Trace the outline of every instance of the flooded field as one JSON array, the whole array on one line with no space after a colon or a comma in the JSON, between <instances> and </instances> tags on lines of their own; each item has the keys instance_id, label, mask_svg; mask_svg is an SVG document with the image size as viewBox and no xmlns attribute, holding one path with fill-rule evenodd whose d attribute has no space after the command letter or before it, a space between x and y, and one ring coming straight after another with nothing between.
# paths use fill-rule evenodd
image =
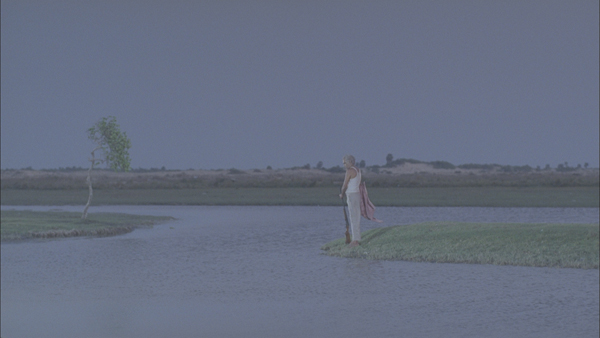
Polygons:
<instances>
[{"instance_id":1,"label":"flooded field","mask_svg":"<svg viewBox=\"0 0 600 338\"><path fill-rule=\"evenodd\" d=\"M599 270L561 269L482 265L440 264L342 259L322 255L319 249L322 244L343 236L345 228L342 207L111 206L90 208L90 212L117 212L177 217L176 221L114 237L32 241L23 243L2 243L1 248L1 337L266 337L270 336L301 337L417 337L597 337L599 333ZM472 222L598 223L599 208L377 208L377 217L386 221L382 225L363 220L362 231L376 227L441 220ZM54 207L6 207L1 209L50 210ZM59 207L65 211L81 211L82 207Z\"/></svg>"}]
</instances>

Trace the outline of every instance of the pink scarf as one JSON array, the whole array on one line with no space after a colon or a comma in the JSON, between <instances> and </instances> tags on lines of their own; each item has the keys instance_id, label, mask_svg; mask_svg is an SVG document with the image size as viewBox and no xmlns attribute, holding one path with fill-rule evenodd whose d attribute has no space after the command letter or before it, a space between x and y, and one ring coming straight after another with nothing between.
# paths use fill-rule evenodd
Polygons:
<instances>
[{"instance_id":1,"label":"pink scarf","mask_svg":"<svg viewBox=\"0 0 600 338\"><path fill-rule=\"evenodd\" d=\"M360 201L360 205L361 215L365 218L369 220L381 223L384 221L379 220L374 217L375 207L369 199L366 187L365 182L361 182L359 186L360 197L361 197Z\"/></svg>"}]
</instances>

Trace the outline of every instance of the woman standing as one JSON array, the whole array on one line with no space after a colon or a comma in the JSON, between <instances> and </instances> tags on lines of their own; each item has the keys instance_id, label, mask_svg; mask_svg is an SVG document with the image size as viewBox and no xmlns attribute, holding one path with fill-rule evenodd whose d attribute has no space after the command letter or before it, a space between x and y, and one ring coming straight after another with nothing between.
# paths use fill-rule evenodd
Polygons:
<instances>
[{"instance_id":1,"label":"woman standing","mask_svg":"<svg viewBox=\"0 0 600 338\"><path fill-rule=\"evenodd\" d=\"M343 163L346 170L345 179L339 196L342 199L345 193L347 199L347 203L349 211L352 236L352 240L349 246L354 247L360 245L361 236L360 233L360 219L361 215L360 204L360 195L359 186L361 182L361 172L355 165L355 158L351 155L345 155L343 158Z\"/></svg>"}]
</instances>

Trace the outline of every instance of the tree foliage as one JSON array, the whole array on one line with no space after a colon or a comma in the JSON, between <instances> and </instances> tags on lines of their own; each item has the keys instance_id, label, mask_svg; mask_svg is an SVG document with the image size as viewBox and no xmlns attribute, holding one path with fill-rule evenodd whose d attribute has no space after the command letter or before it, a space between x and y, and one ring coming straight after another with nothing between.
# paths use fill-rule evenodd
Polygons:
<instances>
[{"instance_id":1,"label":"tree foliage","mask_svg":"<svg viewBox=\"0 0 600 338\"><path fill-rule=\"evenodd\" d=\"M392 164L393 158L393 156L390 152L386 157L386 165L390 166Z\"/></svg>"},{"instance_id":2,"label":"tree foliage","mask_svg":"<svg viewBox=\"0 0 600 338\"><path fill-rule=\"evenodd\" d=\"M104 162L111 168L117 171L121 170L126 171L130 170L130 159L128 150L131 148L131 142L125 132L121 132L119 125L118 125L114 116L104 117L92 127L87 130L88 138L98 145L97 149L101 149L104 154L103 159L99 160L96 160L96 164Z\"/></svg>"}]
</instances>

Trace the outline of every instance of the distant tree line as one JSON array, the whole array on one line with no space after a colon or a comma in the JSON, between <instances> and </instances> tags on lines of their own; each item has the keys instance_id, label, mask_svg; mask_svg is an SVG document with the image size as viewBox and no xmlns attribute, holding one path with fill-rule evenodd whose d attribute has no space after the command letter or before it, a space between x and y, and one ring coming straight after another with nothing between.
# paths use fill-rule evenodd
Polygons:
<instances>
[{"instance_id":1,"label":"distant tree line","mask_svg":"<svg viewBox=\"0 0 600 338\"><path fill-rule=\"evenodd\" d=\"M381 165L377 165L367 166L365 160L358 161L357 166L360 168L365 168L377 174L381 168L391 168L403 165L407 163L414 164L426 164L430 165L435 169L443 169L482 170L487 171L496 169L499 171L509 173L540 171L549 171L553 169L550 164L546 164L543 168L538 165L534 168L528 165L517 166L494 164L476 164L472 163L456 165L446 161L432 161L430 162L407 158L394 159L393 154L388 154L385 159L385 164ZM346 172L344 168L338 165L327 168L324 166L323 161L318 161L314 167L309 164L284 169L298 170L302 169L307 170L313 169L322 170L332 173ZM567 172L580 170L589 168L589 163L579 164L576 166L569 166L568 162L564 162L557 165L554 170L558 172ZM165 171L179 171L179 169L167 169L164 165L160 168L143 168L131 169L130 171L137 173L147 173ZM40 171L55 172L72 172L89 170L86 168L73 166L71 167L60 167L57 169L40 169ZM233 168L228 171L233 174L243 173L243 171ZM34 170L31 166L19 169L2 169L5 170ZM266 170L272 170L272 166L267 166ZM98 170L111 170L107 168L105 169L95 169ZM187 170L195 170L192 167ZM222 171L226 169L216 169Z\"/></svg>"}]
</instances>

